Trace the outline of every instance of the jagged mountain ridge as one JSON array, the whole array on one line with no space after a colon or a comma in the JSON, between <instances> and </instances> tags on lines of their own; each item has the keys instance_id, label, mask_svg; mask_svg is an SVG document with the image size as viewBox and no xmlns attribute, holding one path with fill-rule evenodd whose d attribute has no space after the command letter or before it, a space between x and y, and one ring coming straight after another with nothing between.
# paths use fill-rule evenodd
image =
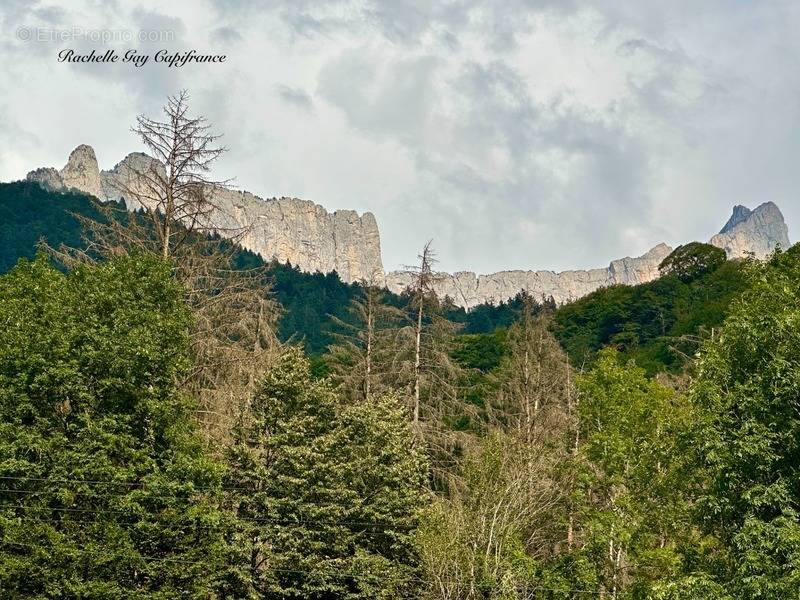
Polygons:
<instances>
[{"instance_id":1,"label":"jagged mountain ridge","mask_svg":"<svg viewBox=\"0 0 800 600\"><path fill-rule=\"evenodd\" d=\"M351 210L338 210L331 213L313 202L294 198L264 199L245 191L215 190L215 203L219 208L211 217L211 225L223 235L225 231L246 230L240 244L265 258L291 263L306 271L337 272L345 282L368 280L385 283L389 290L399 293L411 282L411 273L400 271L384 274L381 255L379 230L374 215L368 212L361 215ZM561 272L513 270L481 275L472 272L442 273L434 288L440 297L449 296L456 304L468 309L483 303L496 303L513 297L523 289L538 297L552 297L559 303L580 298L601 287L617 284L633 285L651 281L659 276L658 266L673 249L662 242L640 257L627 257L613 261L605 268ZM28 173L27 178L53 190L76 189L105 201L123 199L130 211L141 207L134 199L121 197L119 189L135 185L134 174L155 160L143 153L131 153L111 170L101 172L93 148L81 144L72 153L63 169L40 168ZM764 258L778 246L789 247L788 231L781 212L773 202L767 202L752 210L740 205L734 207L732 216L718 234L711 238L710 243L724 249L730 258L737 258L751 253L758 258Z\"/></svg>"},{"instance_id":2,"label":"jagged mountain ridge","mask_svg":"<svg viewBox=\"0 0 800 600\"><path fill-rule=\"evenodd\" d=\"M580 298L602 287L619 284L634 285L651 281L659 276L659 265L674 249L662 242L640 257L627 257L613 261L605 268L562 272L514 270L482 275L471 272L441 273L434 287L440 297L449 296L455 303L468 309L483 303L496 303L511 298L523 289L537 297L552 297L559 304ZM764 259L779 246L785 249L789 247L788 229L779 208L773 202L765 202L752 211L741 205L734 207L732 215L721 231L710 239L709 243L725 250L728 258L740 258L751 254L760 259ZM386 275L387 288L398 293L410 284L412 275L406 272L393 272Z\"/></svg>"},{"instance_id":3,"label":"jagged mountain ridge","mask_svg":"<svg viewBox=\"0 0 800 600\"><path fill-rule=\"evenodd\" d=\"M361 215L351 210L338 210L330 213L323 207L310 201L287 197L264 199L248 192L215 188L213 202L217 208L210 217L211 225L222 234L233 231L242 236L240 241L243 246L269 260L274 258L283 263L289 262L307 271L337 272L343 280L349 282L367 279L382 281L384 274L381 260L380 239L376 218L368 212ZM93 147L80 144L71 154L65 166L60 171L53 168L40 168L28 173L27 178L53 190L74 189L92 195L102 201L123 200L130 211L142 208L135 198L125 198L119 190L135 188L134 175L156 159L142 153L131 153L111 170L100 170Z\"/></svg>"}]
</instances>

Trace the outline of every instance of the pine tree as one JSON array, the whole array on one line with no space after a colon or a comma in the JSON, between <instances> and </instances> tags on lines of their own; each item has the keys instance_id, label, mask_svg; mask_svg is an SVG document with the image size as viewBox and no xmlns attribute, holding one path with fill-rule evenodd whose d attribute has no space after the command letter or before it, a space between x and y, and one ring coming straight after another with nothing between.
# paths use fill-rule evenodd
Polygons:
<instances>
[{"instance_id":1,"label":"pine tree","mask_svg":"<svg viewBox=\"0 0 800 600\"><path fill-rule=\"evenodd\" d=\"M421 499L424 470L419 453L413 448L411 432L395 400L379 399L343 408L328 382L311 379L307 361L297 349L289 350L268 374L241 425L230 453L229 485L238 489L229 500L241 523L240 540L246 545L252 594L268 598L402 598L411 586L414 561L410 541Z\"/></svg>"},{"instance_id":2,"label":"pine tree","mask_svg":"<svg viewBox=\"0 0 800 600\"><path fill-rule=\"evenodd\" d=\"M402 310L384 303L384 291L376 285L364 282L360 286L361 294L352 300L348 308L350 320L332 317L333 324L343 332L335 335L336 343L330 346L325 359L339 391L355 401L366 400L373 396L386 392L392 379L391 368L391 358L398 330L404 319Z\"/></svg>"},{"instance_id":3,"label":"pine tree","mask_svg":"<svg viewBox=\"0 0 800 600\"><path fill-rule=\"evenodd\" d=\"M522 307L518 321L509 328L506 338L506 354L496 375L499 390L492 411L499 410L500 415L494 414L495 419L503 421L509 430L515 429L522 440L528 443L547 437L563 442L573 395L571 369L567 358L548 328L548 319L542 308L527 293L522 296Z\"/></svg>"},{"instance_id":4,"label":"pine tree","mask_svg":"<svg viewBox=\"0 0 800 600\"><path fill-rule=\"evenodd\" d=\"M0 501L0 589L6 597L205 597L212 595L226 574L226 517L219 509L222 466L206 456L193 419L194 403L177 389L176 383L189 369L188 346L191 316L183 303L183 289L172 280L169 265L152 256L121 257L97 266L83 266L65 275L50 266L41 255L33 263L22 262L0 280Z\"/></svg>"},{"instance_id":5,"label":"pine tree","mask_svg":"<svg viewBox=\"0 0 800 600\"><path fill-rule=\"evenodd\" d=\"M254 383L271 362L279 346L274 332L281 309L271 294L271 281L264 267L247 269L236 264L242 253L237 245L249 231L248 227L224 228L218 223L231 221L218 197L220 192L230 188L229 181L212 180L210 173L215 161L226 151L204 117L190 114L188 93L184 91L168 98L161 119L139 115L132 130L152 155L125 164L111 184L130 210L136 207L137 213L129 213L114 203L99 208L102 218L77 217L85 231L85 248L62 248L53 252L64 264L73 265L135 252L153 253L170 262L179 281L183 284L186 301L194 314L190 342L192 366L182 382L182 388L199 399L198 413L205 434L215 442L214 448L225 444L240 404L252 394Z\"/></svg>"}]
</instances>

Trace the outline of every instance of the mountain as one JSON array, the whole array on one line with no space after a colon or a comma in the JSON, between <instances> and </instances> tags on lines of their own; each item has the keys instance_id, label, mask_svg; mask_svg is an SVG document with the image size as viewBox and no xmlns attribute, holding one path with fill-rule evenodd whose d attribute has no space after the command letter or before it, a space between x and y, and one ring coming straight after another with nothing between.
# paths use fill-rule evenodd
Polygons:
<instances>
[{"instance_id":1,"label":"mountain","mask_svg":"<svg viewBox=\"0 0 800 600\"><path fill-rule=\"evenodd\" d=\"M768 255L778 246L785 250L789 248L788 228L778 207L773 202L765 202L752 211L741 205L734 207L733 214L729 220L719 233L711 238L710 243L725 250L729 258L741 258L750 253L754 254L756 258L762 259Z\"/></svg>"},{"instance_id":2,"label":"mountain","mask_svg":"<svg viewBox=\"0 0 800 600\"><path fill-rule=\"evenodd\" d=\"M38 243L43 240L56 249L63 245L75 248L84 248L86 244L80 218L102 221L106 218L98 201L82 192L64 190L52 191L33 181L19 181L10 183L0 183L0 274L7 272L22 258L33 259ZM307 351L315 356L323 353L342 331L340 324L353 318L349 310L350 302L363 292L359 284L343 282L335 273L307 272L277 261L267 261L246 249L235 252L235 265L241 269L265 268L272 282L272 291L284 309L276 326L280 340L302 340ZM447 307L444 314L447 318L462 325L465 333L486 333L513 322L520 308L519 301L492 306L480 306L469 312L457 307ZM384 302L401 309L407 309L409 299L386 292Z\"/></svg>"},{"instance_id":3,"label":"mountain","mask_svg":"<svg viewBox=\"0 0 800 600\"><path fill-rule=\"evenodd\" d=\"M455 304L468 309L484 303L498 303L513 297L522 290L526 290L536 298L552 298L559 304L580 298L599 288L617 284L633 285L650 281L658 276L658 266L673 249L665 244L659 244L642 256L634 258L628 257L612 261L608 267L588 270L574 270L561 272L513 270L484 275L466 271L451 274L439 273L434 288L440 297L449 296ZM411 283L411 274L407 272L393 272L386 275L387 289L398 293Z\"/></svg>"},{"instance_id":4,"label":"mountain","mask_svg":"<svg viewBox=\"0 0 800 600\"><path fill-rule=\"evenodd\" d=\"M375 217L370 213L359 214L351 210L340 210L330 213L323 207L310 201L287 197L264 199L247 192L216 188L213 192L213 202L217 209L210 216L211 225L222 235L227 231L244 232L240 245L269 261L274 258L280 262L293 264L308 272L337 272L345 282L383 278L379 233ZM94 150L89 145L80 145L71 153L65 166L60 171L53 168L40 168L28 173L27 179L38 182L47 189L56 191L72 189L89 194L103 201L122 200L131 211L142 207L134 198L125 198L119 190L124 187L131 189L134 175L155 160L143 153L132 153L110 170L100 170Z\"/></svg>"},{"instance_id":5,"label":"mountain","mask_svg":"<svg viewBox=\"0 0 800 600\"><path fill-rule=\"evenodd\" d=\"M210 217L209 227L224 236L226 231L244 232L240 245L266 259L292 264L307 272L336 272L344 282L372 281L383 282L391 292L400 293L411 283L412 275L401 270L384 274L381 256L379 230L374 216L368 212L361 215L351 210L339 210L329 213L325 208L310 201L293 198L264 199L248 192L214 188L213 193L216 209ZM434 289L440 297L449 296L455 304L468 309L487 303L496 304L513 298L524 289L536 297L552 298L559 304L578 299L600 288L619 284L634 285L651 281L659 276L658 266L673 249L662 242L640 257L627 257L612 261L607 267L563 272L514 270L482 275L467 271L440 274ZM51 190L74 189L94 196L102 201L122 200L131 211L142 207L134 198L124 198L119 189L136 187L135 175L155 160L143 153L132 153L110 170L100 171L94 150L90 146L80 145L72 153L63 169L41 168L30 172L26 177ZM789 248L788 230L780 211L774 203L767 202L752 210L740 205L734 207L732 215L720 232L711 238L710 243L724 249L731 259L751 254L763 259L777 247Z\"/></svg>"},{"instance_id":6,"label":"mountain","mask_svg":"<svg viewBox=\"0 0 800 600\"><path fill-rule=\"evenodd\" d=\"M640 257L627 257L613 261L605 268L557 272L549 271L506 271L485 275L477 275L472 272L440 273L434 288L440 297L449 296L455 303L468 309L481 304L501 302L513 297L523 288L536 297L552 297L559 304L579 299L600 288L619 284L635 285L651 281L659 277L659 265L674 249L662 242ZM709 243L725 250L728 258L740 258L752 253L757 259L764 259L778 247L789 249L788 228L778 207L773 202L767 202L752 210L740 205L734 207L732 215L719 234L713 236ZM395 292L401 291L411 283L411 274L406 272L393 272L386 275L387 288Z\"/></svg>"}]
</instances>

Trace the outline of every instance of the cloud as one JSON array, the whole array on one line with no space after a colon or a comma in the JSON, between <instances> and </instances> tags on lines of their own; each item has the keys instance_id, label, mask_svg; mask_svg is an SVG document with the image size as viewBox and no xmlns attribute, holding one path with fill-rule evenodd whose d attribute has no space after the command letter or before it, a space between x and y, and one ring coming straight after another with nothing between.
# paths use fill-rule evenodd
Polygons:
<instances>
[{"instance_id":1,"label":"cloud","mask_svg":"<svg viewBox=\"0 0 800 600\"><path fill-rule=\"evenodd\" d=\"M309 111L313 109L313 101L310 95L304 90L285 85L279 85L276 89L277 94L286 102L302 110Z\"/></svg>"},{"instance_id":2,"label":"cloud","mask_svg":"<svg viewBox=\"0 0 800 600\"><path fill-rule=\"evenodd\" d=\"M37 165L61 165L77 143L92 143L104 168L139 146L128 130L136 113L156 114L167 94L189 87L195 110L207 116L231 150L218 165L220 178L236 177L238 185L262 196L287 195L310 198L328 207L374 211L380 224L385 264L390 268L413 261L419 247L433 236L443 268L488 271L515 268L580 268L601 266L622 255L641 253L657 243L706 239L724 223L732 205L775 201L786 214L793 240L800 234L800 175L797 170L800 79L800 5L786 0L763 4L681 0L665 3L552 0L274 0L266 4L250 0L162 3L144 0L133 9L120 3L70 2L29 3L11 0L0 5L0 49L7 59L0 63L1 135L7 141L0 163L0 179L18 178ZM175 41L127 44L140 51L195 49L229 54L224 65L173 70L151 64L139 70L106 65L63 65L53 59L63 42L28 43L13 37L17 26L175 31ZM100 48L104 45L76 39L75 49Z\"/></svg>"}]
</instances>

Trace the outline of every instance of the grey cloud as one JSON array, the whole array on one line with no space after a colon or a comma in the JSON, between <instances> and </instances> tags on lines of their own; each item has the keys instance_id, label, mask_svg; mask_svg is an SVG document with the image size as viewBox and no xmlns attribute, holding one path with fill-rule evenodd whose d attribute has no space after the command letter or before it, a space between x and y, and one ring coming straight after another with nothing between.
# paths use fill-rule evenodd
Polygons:
<instances>
[{"instance_id":1,"label":"grey cloud","mask_svg":"<svg viewBox=\"0 0 800 600\"><path fill-rule=\"evenodd\" d=\"M237 183L264 196L315 190L310 198L329 207L373 209L381 224L387 267L413 260L417 245L434 236L445 269L559 268L599 266L620 255L646 250L648 244L704 239L720 227L732 205L776 201L788 217L793 240L800 229L800 175L797 171L800 80L800 5L784 0L759 4L685 0L656 4L638 1L485 0L211 0L216 12L197 21L191 11L165 5L156 11L124 8L123 3L83 6L111 27L176 28L180 37L176 45L233 44L244 51L224 70L115 69L53 64L54 44L27 45L8 38L0 39L0 49L11 59L2 68L3 81L16 81L23 70L51 69L59 84L73 91L86 115L123 96L137 112L156 114L166 95L189 86L198 111L208 115L233 150L224 160L225 176L248 175ZM6 32L23 23L69 22L81 9L59 2L31 4L9 0L0 5L0 19ZM49 139L22 106L7 106L16 119L0 122L5 137L20 135L19 156ZM297 166L312 143L317 157L337 156L343 146L353 151L352 165L343 163L347 176L325 171L325 158L313 169ZM125 135L132 115L123 116L117 134L84 125L93 136L107 140ZM553 56L526 56L529 41L546 54L554 38ZM389 179L372 184L376 170ZM263 55L286 63L265 65ZM553 73L549 61L568 69ZM197 23L214 23L205 31Z\"/></svg>"},{"instance_id":2,"label":"grey cloud","mask_svg":"<svg viewBox=\"0 0 800 600\"><path fill-rule=\"evenodd\" d=\"M233 44L242 41L242 36L237 29L230 27L220 27L211 31L210 36L212 40L220 41L226 44Z\"/></svg>"},{"instance_id":3,"label":"grey cloud","mask_svg":"<svg viewBox=\"0 0 800 600\"><path fill-rule=\"evenodd\" d=\"M304 90L285 85L279 85L276 90L281 99L288 103L305 111L310 111L313 107L313 101L310 95Z\"/></svg>"},{"instance_id":4,"label":"grey cloud","mask_svg":"<svg viewBox=\"0 0 800 600\"><path fill-rule=\"evenodd\" d=\"M368 54L359 50L346 52L322 69L319 79L319 95L342 110L353 127L365 133L385 137L407 140L409 144L414 144L424 137L428 126L435 126L430 120L432 107L435 101L435 91L433 84L438 62L437 57L429 56L409 58L377 64L369 58Z\"/></svg>"},{"instance_id":5,"label":"grey cloud","mask_svg":"<svg viewBox=\"0 0 800 600\"><path fill-rule=\"evenodd\" d=\"M620 242L616 231L596 226L603 220L613 220L618 227L633 226L646 218L650 203L646 188L648 157L645 145L628 135L622 127L604 124L597 117L555 104L539 105L530 97L523 77L502 60L485 64L467 62L452 79L443 80L436 77L435 62L402 61L375 69L356 53L344 56L323 70L320 89L323 97L342 109L354 128L368 135L387 137L404 146L439 194L421 193L395 209L407 215L412 209L420 222L454 224L462 240L451 239L456 233L444 233L447 253L476 268L488 268L494 257L485 255L486 246L501 251L516 264L526 264L527 234L518 221L560 230L567 226L591 248ZM538 159L547 153L566 156L579 165L568 184L558 184ZM497 151L509 161L501 180L492 177L485 166ZM443 98L458 99L458 114L444 116L440 103ZM568 213L581 201L586 205L574 215ZM446 131L447 139L437 140L437 128ZM434 232L419 232L417 243ZM464 236L484 243L464 243ZM440 230L449 231L448 225L440 225Z\"/></svg>"}]
</instances>

